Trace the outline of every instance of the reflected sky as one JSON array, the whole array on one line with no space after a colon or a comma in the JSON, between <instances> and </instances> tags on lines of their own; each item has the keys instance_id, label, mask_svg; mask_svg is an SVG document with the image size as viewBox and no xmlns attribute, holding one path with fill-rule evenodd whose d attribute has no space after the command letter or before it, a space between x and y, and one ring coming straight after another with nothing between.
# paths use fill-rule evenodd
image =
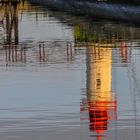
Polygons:
<instances>
[{"instance_id":1,"label":"reflected sky","mask_svg":"<svg viewBox=\"0 0 140 140\"><path fill-rule=\"evenodd\" d=\"M50 139L75 139L80 140L89 139L118 140L131 139L138 140L140 137L139 129L140 129L139 123L140 115L139 109L140 105L139 98L140 100L139 82L140 78L139 71L140 50L139 49L140 43L139 38L140 32L139 27L137 27L122 23L114 23L107 21L97 21L77 16L72 16L62 12L54 12L44 7L32 5L25 1L25 2L11 4L7 3L1 3L0 14L0 88L0 125L1 123L0 132L1 138L5 140L20 140L24 139L45 140L47 136Z\"/></svg>"}]
</instances>

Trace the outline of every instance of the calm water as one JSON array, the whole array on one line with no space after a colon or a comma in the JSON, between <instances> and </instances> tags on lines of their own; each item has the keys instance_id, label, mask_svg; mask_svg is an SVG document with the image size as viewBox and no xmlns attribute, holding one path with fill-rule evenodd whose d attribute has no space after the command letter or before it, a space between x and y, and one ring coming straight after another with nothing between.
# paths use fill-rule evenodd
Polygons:
<instances>
[{"instance_id":1,"label":"calm water","mask_svg":"<svg viewBox=\"0 0 140 140\"><path fill-rule=\"evenodd\" d=\"M56 139L61 140L112 140L139 140L140 138L140 51L140 31L139 27L132 26L121 23L114 23L102 21L97 21L69 15L65 13L52 11L44 7L34 5L25 1L24 3L14 4L0 4L0 93L0 134L1 140L52 140Z\"/></svg>"}]
</instances>

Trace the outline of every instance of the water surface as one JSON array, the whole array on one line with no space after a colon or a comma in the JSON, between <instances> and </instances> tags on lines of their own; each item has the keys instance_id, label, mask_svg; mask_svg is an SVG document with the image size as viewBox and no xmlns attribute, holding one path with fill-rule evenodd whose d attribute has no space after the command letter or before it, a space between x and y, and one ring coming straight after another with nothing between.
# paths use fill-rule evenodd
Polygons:
<instances>
[{"instance_id":1,"label":"water surface","mask_svg":"<svg viewBox=\"0 0 140 140\"><path fill-rule=\"evenodd\" d=\"M88 139L119 140L131 139L138 140L140 137L140 101L139 103L140 95L139 86L140 74L139 76L140 64L140 28L133 25L129 25L125 23L114 23L106 21L98 21L72 15L68 15L62 12L54 12L47 8L40 6L36 6L28 2L16 4L1 4L0 15L0 93L0 134L2 140L34 140L59 139L63 140L67 139L82 140Z\"/></svg>"}]
</instances>

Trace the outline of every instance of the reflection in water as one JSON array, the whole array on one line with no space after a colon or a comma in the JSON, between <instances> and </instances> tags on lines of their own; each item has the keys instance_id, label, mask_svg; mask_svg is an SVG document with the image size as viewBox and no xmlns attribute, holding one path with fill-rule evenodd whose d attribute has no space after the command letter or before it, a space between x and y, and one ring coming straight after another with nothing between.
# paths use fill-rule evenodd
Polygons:
<instances>
[{"instance_id":1,"label":"reflection in water","mask_svg":"<svg viewBox=\"0 0 140 140\"><path fill-rule=\"evenodd\" d=\"M124 41L120 43L120 51L122 63L127 63L128 61L127 62L128 58L128 53L127 46L125 41Z\"/></svg>"},{"instance_id":2,"label":"reflection in water","mask_svg":"<svg viewBox=\"0 0 140 140\"><path fill-rule=\"evenodd\" d=\"M136 63L138 68L140 64L133 60L139 59L139 41L140 31L138 27L133 27L128 25L103 22L95 22L79 17L72 16L59 12L53 12L45 8L30 6L26 2L16 3L17 2L9 3L0 3L0 61L1 79L4 79L0 84L1 91L0 106L0 110L1 114L0 119L0 123L6 122L4 125L8 127L0 127L3 131L7 130L7 135L3 134L3 139L12 138L10 130L14 128L10 127L11 116L17 120L20 125L19 126L15 124L14 130L18 128L25 129L27 128L34 132L37 130L37 135L43 139L46 139L46 135L51 137L58 136L58 137L65 136L69 133L69 138L73 137L73 139L82 140L79 136L79 128L80 124L79 119L79 102L81 90L81 71L85 73L83 75L86 88L85 95L86 97L82 99L81 108L82 113L86 112L88 115L88 124L88 129L84 129L84 135L87 140L89 132L94 139L109 139L114 136L110 133L114 128L112 122L118 123L118 127L116 130L120 130L124 127L127 127L134 122L134 118L130 122L126 118L134 115L131 110L133 109L131 103L132 100L136 101L134 97L134 90L136 97L139 92L135 89L139 87L139 82L136 75L138 72L132 69L131 65ZM130 90L127 86L129 79L131 86L135 86L131 89L132 93L130 98ZM26 135L14 131L13 135L24 137ZM138 114L136 106L133 111ZM63 32L66 36L66 39L62 36ZM118 86L118 90L114 89L117 84ZM24 131L27 133L32 136L34 134ZM117 78L114 71L118 72ZM72 136L74 130L76 135ZM9 119L7 124L6 116ZM41 135L38 135L38 131L40 131ZM29 139L28 134L25 139ZM15 75L16 71L19 76ZM127 88L123 89L122 85ZM60 131L59 135L55 134ZM17 71L19 67L21 71ZM29 67L31 71L27 71ZM19 78L18 81L14 77ZM16 82L16 86L12 83ZM20 99L24 97L24 101ZM132 125L133 129L136 125ZM8 71L9 69L15 72ZM6 108L11 107L9 110ZM4 71L1 70L4 67ZM139 123L137 126L139 128ZM66 137L62 139L67 139Z\"/></svg>"},{"instance_id":3,"label":"reflection in water","mask_svg":"<svg viewBox=\"0 0 140 140\"><path fill-rule=\"evenodd\" d=\"M23 13L27 10L31 11L30 12L30 15L35 14L36 21L38 20L38 16L43 15L43 18L46 18L43 11L40 14L40 11L36 11L39 9L36 7L31 7L28 3L27 1L21 1L23 0L19 1L12 1L14 2L8 1L4 1L0 2L1 9L0 10L1 11L0 16L0 25L1 29L0 32L1 34L0 39L2 56L0 56L5 58L6 62L6 66L11 66L11 63L16 65L18 64L17 62L23 63L36 62L55 62L56 59L51 59L55 56L53 55L59 56L62 52L61 57L63 56L67 61L71 61L73 57L74 51L73 47L72 42L68 41L48 41L46 40L40 41L34 44L28 43L28 39L23 42L20 40L19 34L21 34L19 30L19 25L22 20L22 11ZM36 56L32 58L31 58L34 54ZM58 48L60 47L58 46L64 46L62 47ZM29 28L31 27L27 27L27 29ZM37 21L36 24L38 24ZM19 17L20 14L20 19ZM63 53L62 51L63 48Z\"/></svg>"},{"instance_id":4,"label":"reflection in water","mask_svg":"<svg viewBox=\"0 0 140 140\"><path fill-rule=\"evenodd\" d=\"M33 45L33 40L30 40L30 38L25 39L27 40L23 40L22 36L19 36L19 34L22 35L23 30L19 29L20 26L21 28L21 23L24 23L25 18L26 19L31 20L23 16L26 15L26 9L30 17L33 18L32 15L35 15L35 24L38 25L37 19L38 20L43 18L44 22L47 22L44 20L48 20L48 24L50 24L48 19L45 14L48 14L46 10L46 12L42 11L38 11L38 7L32 6L29 5L27 1L21 1L23 0L20 1L1 1L0 4L1 7L0 12L1 10L0 17L0 41L1 47L2 57L5 57L6 62L6 66L9 66L11 62L16 64L15 65L19 64L17 62L23 63L36 62L55 62L58 57L53 59L54 55L59 56L61 55L60 60L63 56L67 61L72 61L74 53L74 49L71 41L64 40L60 41L44 40L40 40L34 43ZM28 34L28 30L32 27L27 27L27 32ZM36 56L32 58L31 58L34 54ZM25 34L24 36L29 36ZM56 21L52 21L52 23L54 22ZM37 61L33 60L36 59ZM55 23L54 26L56 26Z\"/></svg>"},{"instance_id":5,"label":"reflection in water","mask_svg":"<svg viewBox=\"0 0 140 140\"><path fill-rule=\"evenodd\" d=\"M91 46L87 47L87 102L90 125L90 130L97 133L97 139L99 139L104 136L102 135L105 130L108 130L108 124L110 119L116 119L116 109L117 105L116 103L116 99L111 90L111 79L112 55L112 50L113 49L104 47L104 48L97 46L93 45L95 46Z\"/></svg>"},{"instance_id":6,"label":"reflection in water","mask_svg":"<svg viewBox=\"0 0 140 140\"><path fill-rule=\"evenodd\" d=\"M85 27L85 26L80 27L76 27L75 32L75 38L77 42L77 47L81 43L86 46L86 64L87 68L86 81L86 100L82 98L81 107L81 113L87 112L89 116L89 129L95 135L90 135L91 137L95 137L98 139L116 139L119 137L121 138L122 135L128 135L129 131L126 127L129 127L129 122L135 128L131 131L132 135L130 137L134 139L138 139L139 126L137 126L137 118L139 118L138 108L139 99L136 99L135 92L138 88L138 84L139 78L135 78L140 74L138 72L139 66L135 66L138 64L137 57L134 53L139 54L139 29L127 26L123 28L123 25L119 27L118 25L113 27L113 29L106 26L96 26L99 28L95 29L90 25ZM111 129L115 128L115 131L118 131L118 128L122 128L122 126L126 128L122 133L115 132L115 138L113 138L113 134L111 134ZM132 116L136 120L123 120L119 119L123 116L125 118ZM114 127L112 127L112 120L115 120L116 124ZM133 107L128 108L128 103L133 104L134 108ZM123 102L127 104L124 108ZM113 93L117 94L117 99L116 97ZM123 115L119 115L121 111ZM131 85L127 86L128 82ZM134 81L129 82L130 79ZM131 90L132 86L134 91ZM129 115L126 114L127 110ZM124 97L123 100L120 98ZM131 108L133 110L131 113ZM123 76L125 79L124 81ZM120 134L120 136L117 135Z\"/></svg>"},{"instance_id":7,"label":"reflection in water","mask_svg":"<svg viewBox=\"0 0 140 140\"><path fill-rule=\"evenodd\" d=\"M89 109L90 126L90 130L95 131L100 135L101 132L108 129L108 122L111 118L113 116L109 116L113 114L110 114L110 112L112 108L115 108L116 104L116 102L114 98L112 98L111 89L111 49L109 48L104 48L94 47L92 48L87 48L87 98L89 105ZM101 136L98 136L98 140L99 138Z\"/></svg>"},{"instance_id":8,"label":"reflection in water","mask_svg":"<svg viewBox=\"0 0 140 140\"><path fill-rule=\"evenodd\" d=\"M6 63L6 66L21 66L21 64L25 64L28 65L31 63L33 63L35 65L40 64L44 64L55 63L55 64L59 63L63 63L72 62L74 57L74 47L72 44L72 42L63 42L59 41L53 42L47 41L49 42L45 42L37 44L36 43L36 47L33 46L28 44L21 44L17 46L13 45L4 45L4 49L1 49L1 58L3 61L2 63L4 64L4 59Z\"/></svg>"},{"instance_id":9,"label":"reflection in water","mask_svg":"<svg viewBox=\"0 0 140 140\"><path fill-rule=\"evenodd\" d=\"M45 62L46 57L45 53L45 49L44 44L39 44L39 58L40 62Z\"/></svg>"},{"instance_id":10,"label":"reflection in water","mask_svg":"<svg viewBox=\"0 0 140 140\"><path fill-rule=\"evenodd\" d=\"M6 45L6 51L5 49L6 55L6 65L9 66L7 65L11 62L17 62L26 63L26 49L24 48L17 48L16 46L12 46L8 47Z\"/></svg>"},{"instance_id":11,"label":"reflection in water","mask_svg":"<svg viewBox=\"0 0 140 140\"><path fill-rule=\"evenodd\" d=\"M18 45L19 41L18 24L18 5L19 1L10 2L6 1L7 2L2 2L0 6L1 6L1 11L0 9L1 15L0 14L1 18L1 23L5 25L3 25L6 29L6 37L5 44L6 44L10 45L14 43L16 45ZM14 42L12 41L13 39L14 36Z\"/></svg>"}]
</instances>

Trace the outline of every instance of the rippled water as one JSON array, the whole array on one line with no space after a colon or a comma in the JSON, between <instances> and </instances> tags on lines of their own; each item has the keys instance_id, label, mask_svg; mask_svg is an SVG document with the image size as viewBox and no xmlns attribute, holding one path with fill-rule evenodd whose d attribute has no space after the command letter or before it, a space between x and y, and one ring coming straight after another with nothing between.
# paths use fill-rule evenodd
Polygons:
<instances>
[{"instance_id":1,"label":"rippled water","mask_svg":"<svg viewBox=\"0 0 140 140\"><path fill-rule=\"evenodd\" d=\"M70 140L100 139L109 140L136 140L140 139L140 77L139 73L140 69L140 28L123 23L115 23L104 21L97 21L60 12L56 12L42 6L35 5L25 1L24 3L14 4L5 3L0 5L0 92L0 136L2 140L55 140L53 139Z\"/></svg>"}]
</instances>

